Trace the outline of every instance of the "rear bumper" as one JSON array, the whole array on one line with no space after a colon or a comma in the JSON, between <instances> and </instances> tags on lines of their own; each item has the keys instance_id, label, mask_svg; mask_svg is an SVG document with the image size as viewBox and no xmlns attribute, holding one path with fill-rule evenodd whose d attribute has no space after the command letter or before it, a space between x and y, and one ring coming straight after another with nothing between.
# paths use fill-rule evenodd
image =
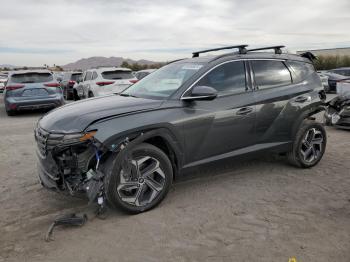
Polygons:
<instances>
[{"instance_id":1,"label":"rear bumper","mask_svg":"<svg viewBox=\"0 0 350 262\"><path fill-rule=\"evenodd\" d=\"M5 100L6 108L13 109L18 110L16 111L26 110L43 109L50 108L54 108L60 106L64 104L64 100L62 96L56 96L54 97L38 99L24 99L22 100L17 98L11 97L7 97Z\"/></svg>"}]
</instances>

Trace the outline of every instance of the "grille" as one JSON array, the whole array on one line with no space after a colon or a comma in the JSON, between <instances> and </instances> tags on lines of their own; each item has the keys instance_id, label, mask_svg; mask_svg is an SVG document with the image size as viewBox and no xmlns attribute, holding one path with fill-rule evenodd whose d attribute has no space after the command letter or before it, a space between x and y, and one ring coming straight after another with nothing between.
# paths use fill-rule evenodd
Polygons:
<instances>
[{"instance_id":1,"label":"grille","mask_svg":"<svg viewBox=\"0 0 350 262\"><path fill-rule=\"evenodd\" d=\"M47 141L49 137L49 133L41 128L38 127L35 132L35 136L37 143L38 148L40 153L44 156L46 155L47 149Z\"/></svg>"}]
</instances>

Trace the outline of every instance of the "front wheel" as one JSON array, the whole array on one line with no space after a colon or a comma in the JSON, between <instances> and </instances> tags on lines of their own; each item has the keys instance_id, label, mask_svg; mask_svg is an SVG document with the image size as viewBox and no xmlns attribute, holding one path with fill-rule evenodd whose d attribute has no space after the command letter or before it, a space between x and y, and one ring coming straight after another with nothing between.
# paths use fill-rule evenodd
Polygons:
<instances>
[{"instance_id":1,"label":"front wheel","mask_svg":"<svg viewBox=\"0 0 350 262\"><path fill-rule=\"evenodd\" d=\"M322 124L314 122L305 122L300 129L297 134L294 141L292 150L288 154L288 159L290 163L298 167L307 168L315 166L322 158L326 148L327 139L326 132Z\"/></svg>"},{"instance_id":2,"label":"front wheel","mask_svg":"<svg viewBox=\"0 0 350 262\"><path fill-rule=\"evenodd\" d=\"M128 162L127 168L123 167L115 160L106 171L106 195L108 203L115 207L119 207L131 213L140 213L151 209L158 205L165 197L169 190L173 180L173 172L171 162L165 153L158 148L149 144L143 143L131 149L129 160L123 160Z\"/></svg>"}]
</instances>

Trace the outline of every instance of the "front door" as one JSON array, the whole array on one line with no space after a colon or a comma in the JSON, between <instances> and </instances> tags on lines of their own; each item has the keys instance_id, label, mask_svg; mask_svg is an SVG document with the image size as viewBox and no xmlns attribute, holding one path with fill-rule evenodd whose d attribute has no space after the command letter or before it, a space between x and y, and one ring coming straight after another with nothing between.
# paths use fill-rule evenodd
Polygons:
<instances>
[{"instance_id":1,"label":"front door","mask_svg":"<svg viewBox=\"0 0 350 262\"><path fill-rule=\"evenodd\" d=\"M254 97L249 83L244 61L230 61L217 66L199 80L194 86L209 86L218 90L218 97L210 101L195 101L189 102L184 101L184 109L185 117L184 126L186 153L185 166L189 166L226 157L234 154L235 151L251 146L255 143L255 114Z\"/></svg>"}]
</instances>

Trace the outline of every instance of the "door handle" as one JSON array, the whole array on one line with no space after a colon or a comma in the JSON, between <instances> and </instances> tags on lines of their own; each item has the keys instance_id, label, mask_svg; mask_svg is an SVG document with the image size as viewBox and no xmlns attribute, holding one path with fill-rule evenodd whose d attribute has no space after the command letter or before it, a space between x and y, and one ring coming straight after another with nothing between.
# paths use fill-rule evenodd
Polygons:
<instances>
[{"instance_id":1,"label":"door handle","mask_svg":"<svg viewBox=\"0 0 350 262\"><path fill-rule=\"evenodd\" d=\"M244 107L240 109L235 113L238 115L245 115L253 111L253 108L249 107Z\"/></svg>"},{"instance_id":2,"label":"door handle","mask_svg":"<svg viewBox=\"0 0 350 262\"><path fill-rule=\"evenodd\" d=\"M296 98L295 101L295 102L302 103L303 103L309 100L310 99L312 98L304 96L300 96Z\"/></svg>"}]
</instances>

